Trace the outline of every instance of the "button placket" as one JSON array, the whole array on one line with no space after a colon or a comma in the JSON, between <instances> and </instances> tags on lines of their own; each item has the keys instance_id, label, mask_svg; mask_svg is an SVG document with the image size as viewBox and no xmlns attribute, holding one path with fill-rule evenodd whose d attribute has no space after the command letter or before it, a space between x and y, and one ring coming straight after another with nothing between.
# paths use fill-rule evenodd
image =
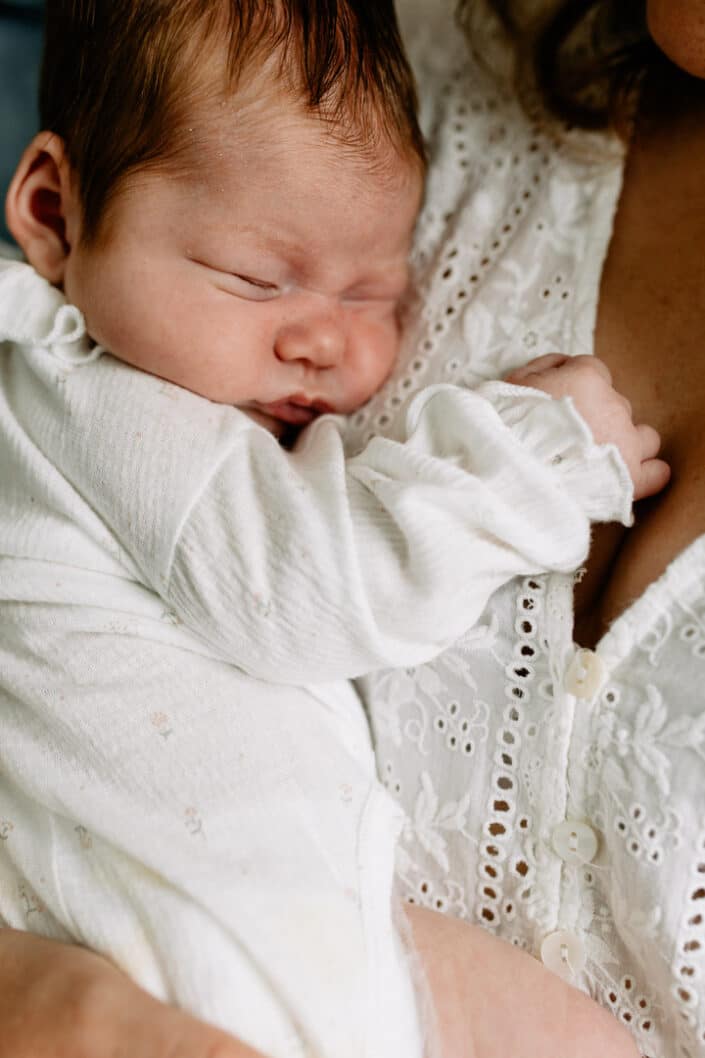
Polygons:
<instances>
[{"instance_id":1,"label":"button placket","mask_svg":"<svg viewBox=\"0 0 705 1058\"><path fill-rule=\"evenodd\" d=\"M552 703L546 729L543 781L537 800L540 805L542 845L545 854L540 883L545 893L547 913L542 921L536 923L541 935L547 935L559 925L573 918L570 909L576 902L569 897L566 906L566 878L562 863L552 852L551 837L553 829L565 820L568 814L569 796L568 772L576 718L579 712L574 696L566 693L564 685L565 673L574 653L571 616L573 585L572 578L562 574L553 574L547 580L545 603L539 627L539 636L545 645L552 688Z\"/></svg>"}]
</instances>

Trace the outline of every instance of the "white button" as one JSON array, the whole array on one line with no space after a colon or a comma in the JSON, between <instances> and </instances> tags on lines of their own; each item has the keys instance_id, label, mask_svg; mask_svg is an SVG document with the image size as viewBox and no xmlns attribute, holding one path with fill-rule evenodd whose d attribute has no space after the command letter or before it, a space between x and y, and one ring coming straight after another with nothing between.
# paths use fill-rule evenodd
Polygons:
<instances>
[{"instance_id":1,"label":"white button","mask_svg":"<svg viewBox=\"0 0 705 1058\"><path fill-rule=\"evenodd\" d=\"M587 649L582 649L577 651L567 671L564 684L566 691L578 698L586 699L591 698L600 689L605 677L605 667L600 657L592 651Z\"/></svg>"},{"instance_id":2,"label":"white button","mask_svg":"<svg viewBox=\"0 0 705 1058\"><path fill-rule=\"evenodd\" d=\"M555 828L552 835L552 846L557 855L569 865L579 865L591 862L594 858L598 849L598 838L593 829L585 823L571 820L566 820Z\"/></svg>"},{"instance_id":3,"label":"white button","mask_svg":"<svg viewBox=\"0 0 705 1058\"><path fill-rule=\"evenodd\" d=\"M541 947L541 960L547 968L565 980L570 981L582 971L585 965L586 959L583 945L579 938L569 932L560 930L548 935L544 940Z\"/></svg>"}]
</instances>

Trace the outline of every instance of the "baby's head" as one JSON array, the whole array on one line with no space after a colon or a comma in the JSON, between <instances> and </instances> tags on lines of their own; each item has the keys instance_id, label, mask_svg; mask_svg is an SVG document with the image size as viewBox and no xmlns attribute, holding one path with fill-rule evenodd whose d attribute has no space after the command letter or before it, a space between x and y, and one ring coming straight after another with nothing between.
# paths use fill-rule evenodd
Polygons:
<instances>
[{"instance_id":1,"label":"baby's head","mask_svg":"<svg viewBox=\"0 0 705 1058\"><path fill-rule=\"evenodd\" d=\"M257 407L285 422L305 423L320 409L349 412L369 398L389 374L398 345L398 303L407 283L406 258L422 192L423 146L416 121L414 83L401 46L392 0L49 0L41 105L44 129L25 152L7 196L7 223L31 264L84 312L91 337L121 359L218 402Z\"/></svg>"}]
</instances>

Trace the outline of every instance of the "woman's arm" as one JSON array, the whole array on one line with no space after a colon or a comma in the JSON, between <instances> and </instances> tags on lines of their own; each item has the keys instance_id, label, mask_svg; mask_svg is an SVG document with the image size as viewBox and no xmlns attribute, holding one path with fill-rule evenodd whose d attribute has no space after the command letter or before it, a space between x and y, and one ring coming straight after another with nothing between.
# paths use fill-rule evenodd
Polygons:
<instances>
[{"instance_id":1,"label":"woman's arm","mask_svg":"<svg viewBox=\"0 0 705 1058\"><path fill-rule=\"evenodd\" d=\"M416 907L406 909L412 935L432 998L436 1024L435 1043L429 1049L427 1058L600 1058L638 1058L637 1048L623 1025L597 1003L544 968L536 959L479 927L430 911Z\"/></svg>"},{"instance_id":2,"label":"woman's arm","mask_svg":"<svg viewBox=\"0 0 705 1058\"><path fill-rule=\"evenodd\" d=\"M27 933L4 929L0 930L0 1058L263 1058L259 1053L219 1031L149 996L105 959L85 949L62 944Z\"/></svg>"},{"instance_id":3,"label":"woman's arm","mask_svg":"<svg viewBox=\"0 0 705 1058\"><path fill-rule=\"evenodd\" d=\"M597 1004L544 969L540 963L478 927L418 908L408 909L411 932L432 998L436 1028L427 1058L611 1058L637 1058L636 1047L623 1026ZM0 1058L220 1058L263 1058L245 1045L171 1007L163 1005L146 994L106 960L82 948L68 946L11 930L0 930Z\"/></svg>"}]
</instances>

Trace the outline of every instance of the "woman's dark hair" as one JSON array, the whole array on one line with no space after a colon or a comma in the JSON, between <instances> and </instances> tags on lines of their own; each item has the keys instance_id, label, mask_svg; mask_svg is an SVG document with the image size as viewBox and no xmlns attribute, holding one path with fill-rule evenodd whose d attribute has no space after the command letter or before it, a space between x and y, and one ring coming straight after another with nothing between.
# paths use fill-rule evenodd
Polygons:
<instances>
[{"instance_id":1,"label":"woman's dark hair","mask_svg":"<svg viewBox=\"0 0 705 1058\"><path fill-rule=\"evenodd\" d=\"M601 128L610 125L623 129L627 126L636 88L646 79L650 101L667 110L672 99L698 90L694 79L678 70L655 45L648 34L644 0L548 0L530 5L533 13L527 16L525 0L459 0L460 21L469 25L471 9L483 1L498 18L517 51L517 77L533 86L549 114L582 128Z\"/></svg>"}]
</instances>

